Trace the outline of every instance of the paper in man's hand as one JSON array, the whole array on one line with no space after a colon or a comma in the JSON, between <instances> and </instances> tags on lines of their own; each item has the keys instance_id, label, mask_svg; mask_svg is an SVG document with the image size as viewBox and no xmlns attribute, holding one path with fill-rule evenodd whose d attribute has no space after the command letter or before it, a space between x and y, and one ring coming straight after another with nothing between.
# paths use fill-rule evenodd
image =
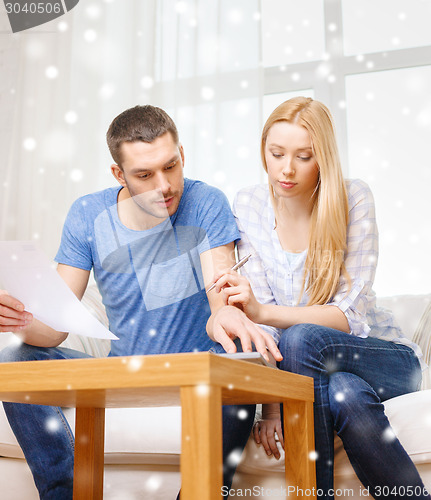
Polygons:
<instances>
[{"instance_id":1,"label":"paper in man's hand","mask_svg":"<svg viewBox=\"0 0 431 500\"><path fill-rule=\"evenodd\" d=\"M86 309L62 279L46 256L39 248L35 242L11 241L0 241L0 284L11 295L22 302L28 312L32 313L35 318L58 331L67 332L89 337L108 339L118 339Z\"/></svg>"}]
</instances>

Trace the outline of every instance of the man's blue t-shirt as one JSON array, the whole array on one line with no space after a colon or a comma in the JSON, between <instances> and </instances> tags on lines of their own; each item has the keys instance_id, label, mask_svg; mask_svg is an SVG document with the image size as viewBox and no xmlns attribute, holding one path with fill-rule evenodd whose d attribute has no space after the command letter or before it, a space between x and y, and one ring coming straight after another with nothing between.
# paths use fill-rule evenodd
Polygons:
<instances>
[{"instance_id":1,"label":"man's blue t-shirt","mask_svg":"<svg viewBox=\"0 0 431 500\"><path fill-rule=\"evenodd\" d=\"M60 247L55 259L59 263L87 270L94 269L94 276L102 296L111 330L120 339L111 342L111 355L154 354L200 351L206 351L214 345L206 332L206 323L210 315L210 308L205 291L199 255L204 251L238 240L239 234L227 200L221 191L202 182L185 179L183 193L177 212L155 227L144 231L130 230L122 224L118 216L117 197L121 187L111 188L82 197L72 205L65 223Z\"/></svg>"}]
</instances>

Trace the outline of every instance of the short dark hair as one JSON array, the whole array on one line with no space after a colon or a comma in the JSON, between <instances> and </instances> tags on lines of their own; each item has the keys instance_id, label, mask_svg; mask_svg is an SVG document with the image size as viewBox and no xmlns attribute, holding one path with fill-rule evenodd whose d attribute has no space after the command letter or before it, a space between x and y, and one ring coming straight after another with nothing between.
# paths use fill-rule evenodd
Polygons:
<instances>
[{"instance_id":1,"label":"short dark hair","mask_svg":"<svg viewBox=\"0 0 431 500\"><path fill-rule=\"evenodd\" d=\"M138 105L123 112L115 118L110 125L106 136L109 149L115 163L121 167L121 146L123 142L132 142L141 141L149 143L168 132L170 132L175 143L179 144L178 133L175 123L171 118L163 109L149 105L142 106Z\"/></svg>"}]
</instances>

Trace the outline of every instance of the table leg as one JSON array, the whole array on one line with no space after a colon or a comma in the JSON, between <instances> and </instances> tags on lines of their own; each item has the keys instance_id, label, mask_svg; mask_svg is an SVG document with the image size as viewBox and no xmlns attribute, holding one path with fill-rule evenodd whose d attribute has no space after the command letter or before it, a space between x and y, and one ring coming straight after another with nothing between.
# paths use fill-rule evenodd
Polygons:
<instances>
[{"instance_id":1,"label":"table leg","mask_svg":"<svg viewBox=\"0 0 431 500\"><path fill-rule=\"evenodd\" d=\"M75 439L75 450L74 473L73 496L74 500L101 500L103 496L104 449L105 412L105 408L76 408Z\"/></svg>"},{"instance_id":2,"label":"table leg","mask_svg":"<svg viewBox=\"0 0 431 500\"><path fill-rule=\"evenodd\" d=\"M285 459L286 475L286 488L288 488L289 498L305 498L309 499L316 498L315 458L310 453L314 452L314 418L313 403L294 400L287 400L283 402L284 422L284 438L286 449Z\"/></svg>"},{"instance_id":3,"label":"table leg","mask_svg":"<svg viewBox=\"0 0 431 500\"><path fill-rule=\"evenodd\" d=\"M222 486L222 408L221 387L205 386L181 387L182 426L181 474L182 478L181 498L187 500L213 500L221 498Z\"/></svg>"}]
</instances>

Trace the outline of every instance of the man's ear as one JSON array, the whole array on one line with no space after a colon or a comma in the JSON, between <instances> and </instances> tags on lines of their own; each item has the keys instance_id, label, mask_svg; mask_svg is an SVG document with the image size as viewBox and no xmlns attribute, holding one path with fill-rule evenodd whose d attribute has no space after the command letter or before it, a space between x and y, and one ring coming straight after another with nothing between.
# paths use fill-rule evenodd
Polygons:
<instances>
[{"instance_id":1,"label":"man's ear","mask_svg":"<svg viewBox=\"0 0 431 500\"><path fill-rule=\"evenodd\" d=\"M182 145L180 142L179 146L180 156L181 156L183 168L184 168L184 161L185 163L184 156L184 150Z\"/></svg>"},{"instance_id":2,"label":"man's ear","mask_svg":"<svg viewBox=\"0 0 431 500\"><path fill-rule=\"evenodd\" d=\"M119 183L121 186L126 187L126 183L124 177L124 173L122 169L117 164L113 164L112 166L111 164L111 171L113 175Z\"/></svg>"}]
</instances>

